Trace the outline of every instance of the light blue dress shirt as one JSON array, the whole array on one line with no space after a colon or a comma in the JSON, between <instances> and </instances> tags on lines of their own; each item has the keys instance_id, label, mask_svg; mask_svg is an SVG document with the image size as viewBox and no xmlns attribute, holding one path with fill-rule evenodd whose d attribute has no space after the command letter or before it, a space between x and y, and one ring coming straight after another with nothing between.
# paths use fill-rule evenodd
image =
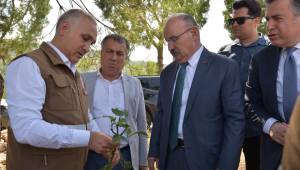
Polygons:
<instances>
[{"instance_id":1,"label":"light blue dress shirt","mask_svg":"<svg viewBox=\"0 0 300 170\"><path fill-rule=\"evenodd\" d=\"M278 109L279 113L283 119L284 120L286 120L283 110L283 82L284 68L284 64L287 57L287 53L285 48L281 52L278 68L276 85L277 95ZM300 42L296 44L297 51L296 49L292 54L296 62L297 70L297 87L298 93L300 90ZM276 122L278 121L277 119L273 118L269 118L264 125L263 128L264 133L265 133L269 134L271 126Z\"/></svg>"},{"instance_id":2,"label":"light blue dress shirt","mask_svg":"<svg viewBox=\"0 0 300 170\"><path fill-rule=\"evenodd\" d=\"M203 50L203 46L201 46L192 56L188 61L188 64L186 68L186 74L185 76L183 90L182 95L182 99L181 104L179 121L178 130L178 138L183 139L183 122L188 99L189 94L194 76L200 56ZM173 94L175 88L176 80L175 81L173 90ZM177 73L178 75L178 70ZM177 75L176 76L177 78Z\"/></svg>"}]
</instances>

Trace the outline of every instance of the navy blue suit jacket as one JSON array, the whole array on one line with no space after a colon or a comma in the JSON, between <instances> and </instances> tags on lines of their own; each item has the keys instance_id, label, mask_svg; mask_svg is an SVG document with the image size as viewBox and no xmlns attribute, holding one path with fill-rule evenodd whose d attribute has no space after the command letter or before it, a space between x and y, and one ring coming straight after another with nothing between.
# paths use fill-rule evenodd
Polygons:
<instances>
[{"instance_id":1,"label":"navy blue suit jacket","mask_svg":"<svg viewBox=\"0 0 300 170\"><path fill-rule=\"evenodd\" d=\"M277 76L279 61L280 54L281 52L281 48L270 45L262 50L253 57L252 61L250 66L249 79L246 86L246 93L249 98L252 105L256 113L260 116L263 121L265 121L271 117L273 117L279 121L284 122L280 115L278 111L277 93L276 86ZM261 166L262 170L276 170L280 162L282 154L282 146L271 139L268 134L264 133L262 137L261 158Z\"/></svg>"},{"instance_id":2,"label":"navy blue suit jacket","mask_svg":"<svg viewBox=\"0 0 300 170\"><path fill-rule=\"evenodd\" d=\"M197 170L201 169L206 170L214 170L217 168L224 170L230 170L237 169L239 161L241 146L244 138L245 118L243 111L243 101L237 64L232 60L225 57L210 52L204 48L197 66L188 98L183 125L183 132L186 157L190 170ZM173 62L162 71L160 79L160 86L158 104L158 111L155 117L150 143L149 156L159 158L159 164L160 170L165 169L168 147L168 143L171 112L172 95L178 64L179 63Z\"/></svg>"}]
</instances>

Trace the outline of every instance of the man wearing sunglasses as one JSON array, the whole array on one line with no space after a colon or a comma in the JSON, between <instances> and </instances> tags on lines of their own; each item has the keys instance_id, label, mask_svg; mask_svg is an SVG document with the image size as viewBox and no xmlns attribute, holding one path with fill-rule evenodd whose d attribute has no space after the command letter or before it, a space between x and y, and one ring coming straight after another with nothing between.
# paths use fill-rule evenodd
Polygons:
<instances>
[{"instance_id":1,"label":"man wearing sunglasses","mask_svg":"<svg viewBox=\"0 0 300 170\"><path fill-rule=\"evenodd\" d=\"M271 45L263 49L254 56L252 60L249 75L249 79L247 83L246 92L254 109L264 121L261 150L261 170L276 170L279 164L282 154L283 147L289 146L290 142L286 136L286 132L290 129L289 121L296 98L300 90L300 0L266 0L266 9L267 31L268 36L271 42ZM291 169L286 167L285 167L285 169Z\"/></svg>"},{"instance_id":2,"label":"man wearing sunglasses","mask_svg":"<svg viewBox=\"0 0 300 170\"><path fill-rule=\"evenodd\" d=\"M257 29L260 24L261 9L260 5L257 1L253 0L241 0L233 2L233 10L232 14L233 18L229 19L228 22L236 39L231 43L222 47L219 53L225 55L230 58L236 60L239 66L240 77L243 93L245 95L245 90L246 82L248 78L249 65L253 55L263 48L268 45L268 41L264 37L264 36L258 33ZM245 158L247 170L258 170L260 162L260 141L261 129L252 119L257 115L252 115L248 111L247 107L251 107L246 98L245 111L246 116L247 114L246 131L246 136L243 145L243 150Z\"/></svg>"}]
</instances>

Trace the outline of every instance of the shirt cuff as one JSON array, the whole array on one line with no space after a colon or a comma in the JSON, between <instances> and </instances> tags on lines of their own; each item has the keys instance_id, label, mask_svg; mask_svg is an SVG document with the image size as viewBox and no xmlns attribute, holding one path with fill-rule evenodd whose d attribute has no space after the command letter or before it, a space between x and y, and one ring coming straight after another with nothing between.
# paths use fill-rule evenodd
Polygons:
<instances>
[{"instance_id":1,"label":"shirt cuff","mask_svg":"<svg viewBox=\"0 0 300 170\"><path fill-rule=\"evenodd\" d=\"M89 143L90 135L90 131L84 130L78 130L72 129L73 139L72 137L73 143L74 145L72 146L77 147L87 147Z\"/></svg>"},{"instance_id":2,"label":"shirt cuff","mask_svg":"<svg viewBox=\"0 0 300 170\"><path fill-rule=\"evenodd\" d=\"M274 118L270 118L268 119L267 120L264 125L263 128L263 132L267 134L269 134L271 126L275 123L279 121Z\"/></svg>"}]
</instances>

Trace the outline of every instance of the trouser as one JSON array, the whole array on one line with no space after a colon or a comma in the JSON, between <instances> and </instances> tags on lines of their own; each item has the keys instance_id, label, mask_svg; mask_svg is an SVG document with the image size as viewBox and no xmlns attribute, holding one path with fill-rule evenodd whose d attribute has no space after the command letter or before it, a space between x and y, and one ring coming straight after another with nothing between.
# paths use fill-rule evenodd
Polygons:
<instances>
[{"instance_id":1,"label":"trouser","mask_svg":"<svg viewBox=\"0 0 300 170\"><path fill-rule=\"evenodd\" d=\"M178 146L173 150L169 150L167 155L166 170L189 170L188 163L187 163L185 151L183 142L181 141L180 141Z\"/></svg>"},{"instance_id":2,"label":"trouser","mask_svg":"<svg viewBox=\"0 0 300 170\"><path fill-rule=\"evenodd\" d=\"M243 151L245 158L246 166L246 170L259 170L260 168L260 136L257 136L253 137L245 138L243 145Z\"/></svg>"},{"instance_id":3,"label":"trouser","mask_svg":"<svg viewBox=\"0 0 300 170\"><path fill-rule=\"evenodd\" d=\"M102 155L98 154L95 152L90 150L88 154L88 156L84 169L87 170L99 170L103 168L107 163L107 161ZM114 165L113 170L133 170L131 162L130 146L123 147L125 148L120 149L121 158L119 163L115 166Z\"/></svg>"}]
</instances>

